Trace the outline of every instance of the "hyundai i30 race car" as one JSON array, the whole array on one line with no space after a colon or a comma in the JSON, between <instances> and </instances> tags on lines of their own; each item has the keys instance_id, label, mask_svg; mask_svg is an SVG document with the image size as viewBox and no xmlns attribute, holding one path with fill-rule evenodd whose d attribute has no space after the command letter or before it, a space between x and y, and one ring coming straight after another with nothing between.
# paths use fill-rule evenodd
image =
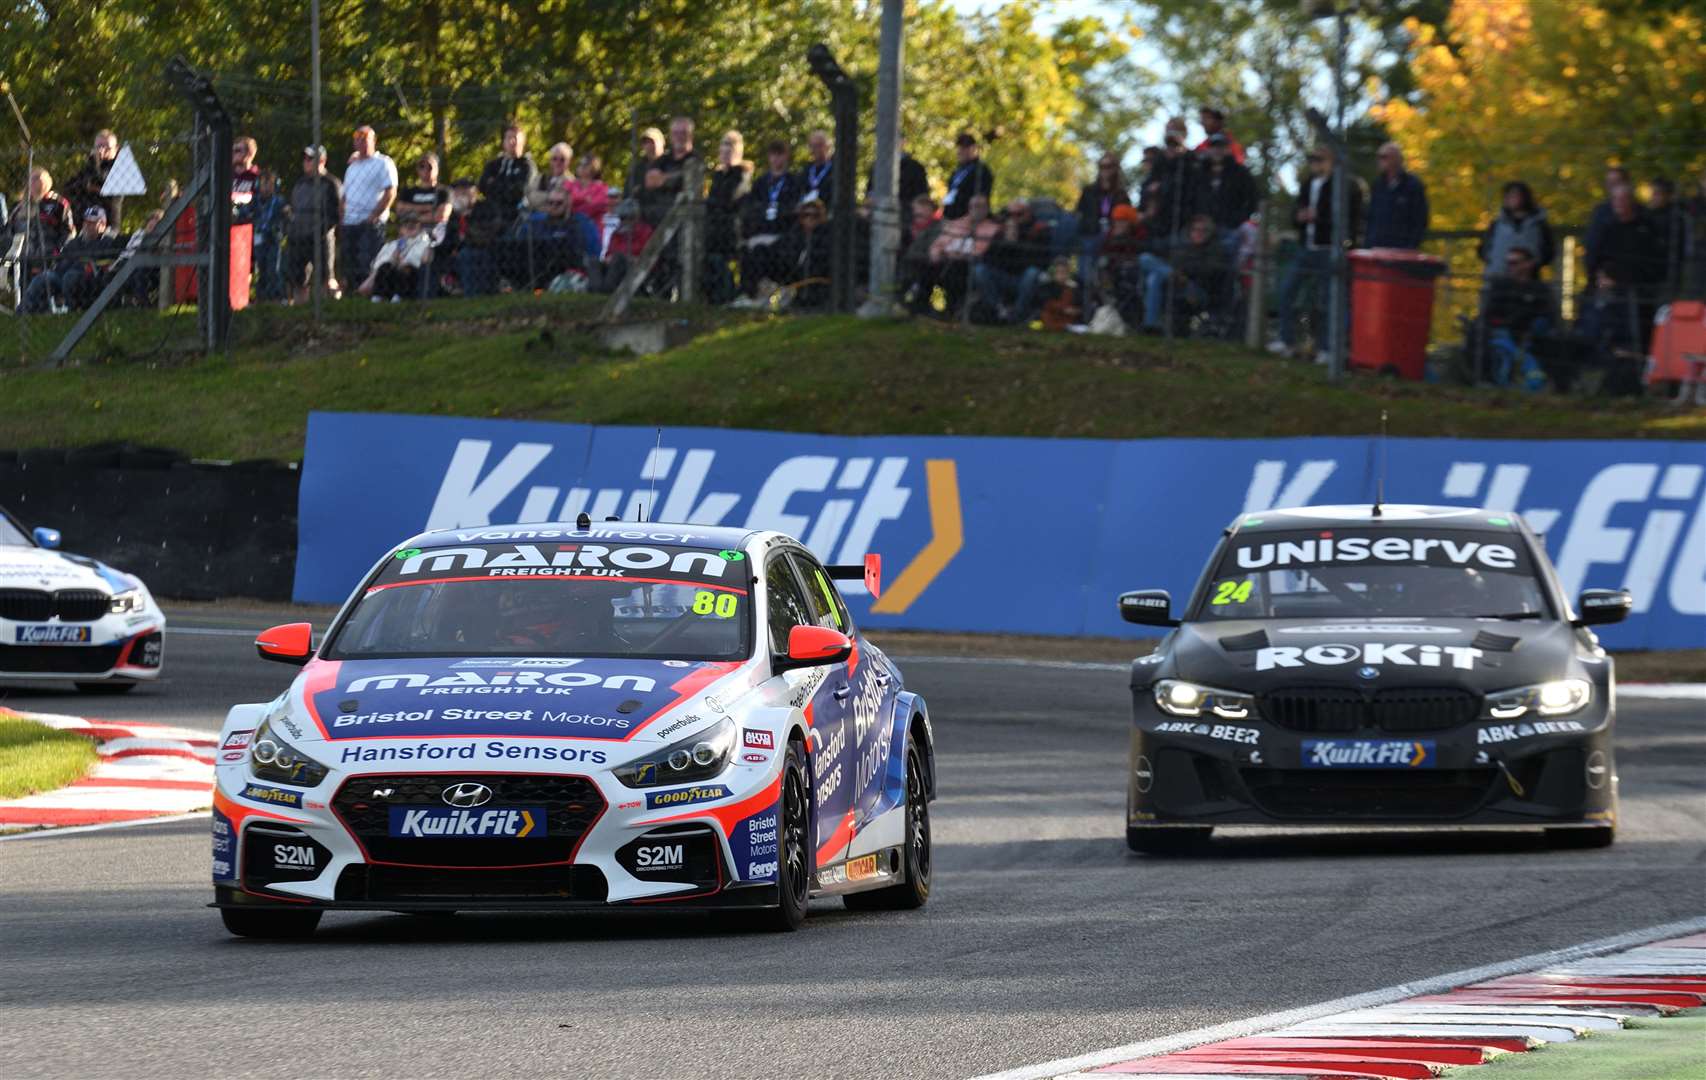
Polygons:
<instances>
[{"instance_id":1,"label":"hyundai i30 race car","mask_svg":"<svg viewBox=\"0 0 1706 1080\"><path fill-rule=\"evenodd\" d=\"M1186 847L1220 824L1545 826L1550 839L1566 845L1601 846L1612 843L1617 810L1613 665L1588 625L1621 621L1632 607L1627 591L1584 590L1573 612L1539 540L1516 514L1451 506L1313 507L1245 515L1227 527L1179 620L1165 590L1129 592L1118 600L1126 621L1176 628L1131 668L1135 720L1129 755L1127 839L1133 851Z\"/></svg>"},{"instance_id":2,"label":"hyundai i30 race car","mask_svg":"<svg viewBox=\"0 0 1706 1080\"><path fill-rule=\"evenodd\" d=\"M0 679L36 679L74 681L80 691L121 692L159 676L163 660L165 618L141 580L93 559L57 551L61 535L51 528L39 527L29 534L11 514L0 509Z\"/></svg>"},{"instance_id":3,"label":"hyundai i30 race car","mask_svg":"<svg viewBox=\"0 0 1706 1080\"><path fill-rule=\"evenodd\" d=\"M904 688L899 669L856 630L833 579L861 579L876 593L881 564L826 568L795 540L773 533L682 525L580 522L431 532L409 540L378 563L342 608L316 652L308 623L273 627L256 640L262 656L306 665L277 700L231 709L217 754L213 826L214 900L231 932L255 937L309 934L326 910L556 909L626 905L753 909L744 917L783 930L800 926L811 896L843 895L849 908L913 908L929 897L931 860L928 804L935 792L932 735L924 699Z\"/></svg>"}]
</instances>

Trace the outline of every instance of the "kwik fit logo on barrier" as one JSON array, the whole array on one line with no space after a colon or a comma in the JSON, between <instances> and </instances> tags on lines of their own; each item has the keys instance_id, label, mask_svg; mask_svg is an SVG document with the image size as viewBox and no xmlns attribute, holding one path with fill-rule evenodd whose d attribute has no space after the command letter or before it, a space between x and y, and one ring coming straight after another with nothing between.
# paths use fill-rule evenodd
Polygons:
<instances>
[{"instance_id":1,"label":"kwik fit logo on barrier","mask_svg":"<svg viewBox=\"0 0 1706 1080\"><path fill-rule=\"evenodd\" d=\"M654 429L368 414L312 414L301 489L296 600L340 601L389 547L420 530L592 517L694 524L776 529L795 535L827 561L854 562L870 550L884 555L887 580L881 600L850 596L857 617L872 625L948 630L1072 634L1127 634L1112 598L1133 587L1168 587L1182 608L1223 527L1240 513L1320 503L1364 504L1375 494L1369 439L1183 440L1096 440L816 435L707 429L666 430L661 448ZM1540 533L1571 597L1583 587L1627 587L1635 594L1635 616L1599 633L1611 647L1706 647L1706 443L1393 439L1388 446L1388 502L1445 503L1520 514Z\"/></svg>"}]
</instances>

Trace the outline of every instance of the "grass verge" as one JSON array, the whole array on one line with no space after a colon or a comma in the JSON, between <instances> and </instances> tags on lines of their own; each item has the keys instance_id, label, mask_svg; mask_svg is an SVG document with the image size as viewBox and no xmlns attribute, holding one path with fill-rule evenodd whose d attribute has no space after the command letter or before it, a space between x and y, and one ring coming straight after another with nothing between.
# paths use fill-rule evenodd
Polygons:
<instances>
[{"instance_id":1,"label":"grass verge","mask_svg":"<svg viewBox=\"0 0 1706 1080\"><path fill-rule=\"evenodd\" d=\"M771 317L716 309L637 304L630 319L682 322L699 335L685 345L642 359L599 344L601 297L513 295L417 305L333 304L317 329L304 308L262 307L238 313L235 345L226 356L201 358L170 346L193 330L193 317L136 312L114 313L68 369L0 368L0 447L70 447L122 439L212 458L299 458L308 411L330 409L644 425L729 427L851 434L949 434L1050 437L1265 437L1369 434L1384 408L1397 435L1509 438L1706 438L1706 411L1680 412L1645 400L1605 402L1405 382L1361 374L1332 386L1315 366L1278 361L1227 343L1101 337L951 326L928 320L868 322L842 317Z\"/></svg>"},{"instance_id":2,"label":"grass verge","mask_svg":"<svg viewBox=\"0 0 1706 1080\"><path fill-rule=\"evenodd\" d=\"M1473 1071L1478 1080L1695 1080L1706 1075L1706 1014L1633 1022L1628 1029L1556 1045L1548 1045L1526 1053L1506 1056Z\"/></svg>"},{"instance_id":3,"label":"grass verge","mask_svg":"<svg viewBox=\"0 0 1706 1080\"><path fill-rule=\"evenodd\" d=\"M96 762L97 756L93 742L84 736L51 728L0 708L0 800L12 799L65 786L86 774Z\"/></svg>"}]
</instances>

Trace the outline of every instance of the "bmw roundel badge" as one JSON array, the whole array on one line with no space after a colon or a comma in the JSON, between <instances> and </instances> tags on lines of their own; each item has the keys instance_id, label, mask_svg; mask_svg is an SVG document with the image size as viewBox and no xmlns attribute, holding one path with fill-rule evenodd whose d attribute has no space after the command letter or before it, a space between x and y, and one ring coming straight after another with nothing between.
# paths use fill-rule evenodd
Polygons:
<instances>
[{"instance_id":1,"label":"bmw roundel badge","mask_svg":"<svg viewBox=\"0 0 1706 1080\"><path fill-rule=\"evenodd\" d=\"M1380 673L1379 669L1375 666L1371 665L1364 665L1357 670L1357 676L1365 680L1372 680L1378 678Z\"/></svg>"}]
</instances>

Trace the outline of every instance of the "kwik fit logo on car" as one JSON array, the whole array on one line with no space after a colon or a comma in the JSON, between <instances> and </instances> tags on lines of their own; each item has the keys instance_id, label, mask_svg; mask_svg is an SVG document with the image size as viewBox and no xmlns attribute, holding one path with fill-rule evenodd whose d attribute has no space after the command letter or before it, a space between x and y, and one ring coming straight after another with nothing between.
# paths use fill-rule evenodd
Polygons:
<instances>
[{"instance_id":1,"label":"kwik fit logo on car","mask_svg":"<svg viewBox=\"0 0 1706 1080\"><path fill-rule=\"evenodd\" d=\"M1302 765L1307 768L1348 768L1409 769L1434 767L1435 742L1431 740L1412 740L1310 739L1302 742Z\"/></svg>"},{"instance_id":2,"label":"kwik fit logo on car","mask_svg":"<svg viewBox=\"0 0 1706 1080\"><path fill-rule=\"evenodd\" d=\"M406 838L538 838L547 835L546 812L542 807L511 808L401 807L390 807L389 831L391 836Z\"/></svg>"}]
</instances>

